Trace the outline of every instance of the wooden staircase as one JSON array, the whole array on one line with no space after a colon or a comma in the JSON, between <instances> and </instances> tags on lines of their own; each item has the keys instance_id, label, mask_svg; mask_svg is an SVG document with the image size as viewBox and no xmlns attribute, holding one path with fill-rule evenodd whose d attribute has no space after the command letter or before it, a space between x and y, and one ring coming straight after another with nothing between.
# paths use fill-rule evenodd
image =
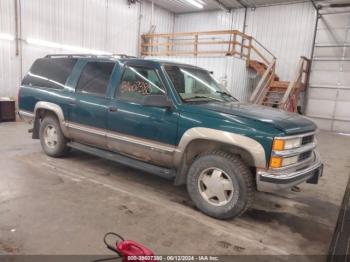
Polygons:
<instances>
[{"instance_id":1,"label":"wooden staircase","mask_svg":"<svg viewBox=\"0 0 350 262\"><path fill-rule=\"evenodd\" d=\"M209 56L235 56L245 60L247 68L256 72L260 79L248 102L277 108L293 112L297 112L298 102L300 94L306 88L310 63L309 59L301 56L294 78L290 81L281 81L275 71L276 67L276 57L259 42L254 38L237 30L225 30L221 31L190 32L163 34L146 34L142 35L141 49L141 56L198 56L202 55Z\"/></svg>"},{"instance_id":2,"label":"wooden staircase","mask_svg":"<svg viewBox=\"0 0 350 262\"><path fill-rule=\"evenodd\" d=\"M256 60L251 60L247 62L247 67L257 73L261 78L249 101L256 104L258 104L278 108L292 112L298 112L298 102L301 92L305 90L309 71L310 60L304 57L301 57L299 63L296 73L292 81L281 81L275 72L275 60L271 62L270 66L268 66L264 63Z\"/></svg>"}]
</instances>

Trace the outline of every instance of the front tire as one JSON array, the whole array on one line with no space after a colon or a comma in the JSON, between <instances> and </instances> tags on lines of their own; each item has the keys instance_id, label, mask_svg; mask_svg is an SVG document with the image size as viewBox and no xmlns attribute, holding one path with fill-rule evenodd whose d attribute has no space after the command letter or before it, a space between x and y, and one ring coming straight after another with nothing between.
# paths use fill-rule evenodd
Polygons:
<instances>
[{"instance_id":1,"label":"front tire","mask_svg":"<svg viewBox=\"0 0 350 262\"><path fill-rule=\"evenodd\" d=\"M189 170L187 178L187 189L191 198L197 207L204 213L210 216L221 219L227 219L236 217L244 213L251 205L253 201L255 191L253 177L247 166L242 161L238 156L220 151L211 151L200 156L194 161Z\"/></svg>"},{"instance_id":2,"label":"front tire","mask_svg":"<svg viewBox=\"0 0 350 262\"><path fill-rule=\"evenodd\" d=\"M69 149L67 146L67 140L64 136L57 118L51 115L45 116L40 125L39 135L42 148L44 152L48 155L52 157L60 157L64 156L68 153Z\"/></svg>"}]
</instances>

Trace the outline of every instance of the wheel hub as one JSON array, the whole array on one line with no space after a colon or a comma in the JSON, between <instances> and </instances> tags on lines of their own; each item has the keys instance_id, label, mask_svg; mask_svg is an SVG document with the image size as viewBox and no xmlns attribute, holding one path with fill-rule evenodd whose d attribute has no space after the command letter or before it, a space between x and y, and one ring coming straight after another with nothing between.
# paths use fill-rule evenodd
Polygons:
<instances>
[{"instance_id":1,"label":"wheel hub","mask_svg":"<svg viewBox=\"0 0 350 262\"><path fill-rule=\"evenodd\" d=\"M213 205L222 206L228 203L232 199L234 191L234 187L231 178L222 170L218 168L210 168L203 170L199 177L198 185L201 196L209 203Z\"/></svg>"},{"instance_id":2,"label":"wheel hub","mask_svg":"<svg viewBox=\"0 0 350 262\"><path fill-rule=\"evenodd\" d=\"M52 148L56 147L56 146L58 143L58 139L57 132L56 128L52 125L47 125L44 130L44 140L47 147Z\"/></svg>"}]
</instances>

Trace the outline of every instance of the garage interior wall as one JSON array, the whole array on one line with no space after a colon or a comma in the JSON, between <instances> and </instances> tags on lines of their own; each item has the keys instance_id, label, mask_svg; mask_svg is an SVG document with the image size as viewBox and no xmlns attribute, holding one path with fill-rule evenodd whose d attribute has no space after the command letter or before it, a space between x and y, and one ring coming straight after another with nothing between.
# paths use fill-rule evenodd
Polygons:
<instances>
[{"instance_id":1,"label":"garage interior wall","mask_svg":"<svg viewBox=\"0 0 350 262\"><path fill-rule=\"evenodd\" d=\"M6 36L14 38L16 33L15 6L16 1L18 5L18 13L21 19L21 32L20 41L22 51L16 56L16 40L0 40L0 96L7 96L14 97L18 86L22 77L36 58L41 57L49 53L79 53L79 47L91 50L104 51L111 53L120 53L137 56L139 49L139 35L150 31L151 25L155 25L155 33L165 33L173 31L174 19L174 14L156 6L152 10L152 6L149 2L145 2L129 5L126 0L52 0L0 0L0 34L6 34ZM64 49L57 45L65 45Z\"/></svg>"},{"instance_id":2,"label":"garage interior wall","mask_svg":"<svg viewBox=\"0 0 350 262\"><path fill-rule=\"evenodd\" d=\"M233 9L230 13L225 11L213 11L175 15L174 32L186 32L236 29L254 37L264 46L277 57L277 64L276 71L281 80L291 81L296 70L300 56L310 57L313 43L313 39L316 17L316 11L310 2L269 6L265 7L259 7L254 9L248 8L244 27L244 20L245 8ZM226 57L169 57L156 57L159 59L187 63L197 65L213 71L217 79L224 83L232 94L241 101L248 101L251 94L259 79L258 76L246 68L245 61L239 59Z\"/></svg>"},{"instance_id":3,"label":"garage interior wall","mask_svg":"<svg viewBox=\"0 0 350 262\"><path fill-rule=\"evenodd\" d=\"M248 8L246 18L244 8L235 9L230 12L216 11L182 14L174 14L146 1L128 6L127 1L98 0L0 0L0 33L10 39L0 41L0 96L14 97L21 79L34 60L49 53L77 53L77 48L133 55L138 55L140 35L147 32L161 33L237 29L253 36L277 57L277 73L281 80L291 81L300 56L310 57L312 48L316 14L311 2L288 4L254 8ZM316 38L315 57L313 63L308 100L307 115L313 117L321 129L350 132L349 80L349 14L326 16L320 20ZM246 69L244 61L226 57L215 58L201 57L159 57L157 58L193 64L212 70L220 81L227 84L233 94L243 101L247 101L259 77ZM15 11L16 1L18 7L19 27L18 56L16 52L16 28ZM64 49L56 45L65 45Z\"/></svg>"},{"instance_id":4,"label":"garage interior wall","mask_svg":"<svg viewBox=\"0 0 350 262\"><path fill-rule=\"evenodd\" d=\"M316 36L314 54L311 71L310 80L310 85L308 91L307 115L311 117L316 122L320 129L333 131L350 133L350 10L343 13L334 13L334 10L328 10L329 14L321 14L318 24Z\"/></svg>"}]
</instances>

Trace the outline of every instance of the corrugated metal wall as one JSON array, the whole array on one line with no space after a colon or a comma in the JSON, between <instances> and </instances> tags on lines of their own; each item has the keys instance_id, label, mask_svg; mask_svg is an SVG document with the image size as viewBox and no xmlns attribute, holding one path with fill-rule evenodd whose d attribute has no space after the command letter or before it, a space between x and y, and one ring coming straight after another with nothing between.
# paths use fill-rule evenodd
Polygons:
<instances>
[{"instance_id":1,"label":"corrugated metal wall","mask_svg":"<svg viewBox=\"0 0 350 262\"><path fill-rule=\"evenodd\" d=\"M186 14L175 15L175 19L174 32L182 32L205 31L224 30L228 30L232 28L242 30L243 26L244 16L244 9L234 9L231 13L220 11L205 12Z\"/></svg>"},{"instance_id":2,"label":"corrugated metal wall","mask_svg":"<svg viewBox=\"0 0 350 262\"><path fill-rule=\"evenodd\" d=\"M126 1L103 0L21 0L22 26L22 59L15 56L15 41L0 40L0 96L14 96L21 77L20 71L22 60L22 75L26 72L34 60L49 53L77 53L76 48L85 48L113 53L125 53L131 55L138 55L139 47L139 35L149 31L151 23L151 4L145 1L129 6ZM0 33L7 33L15 35L14 0L0 0ZM156 32L173 32L174 14L155 6L153 23L156 27ZM71 46L74 48L57 48L52 44L58 44Z\"/></svg>"},{"instance_id":3,"label":"corrugated metal wall","mask_svg":"<svg viewBox=\"0 0 350 262\"><path fill-rule=\"evenodd\" d=\"M144 1L140 4L128 6L125 1L103 0L21 0L23 50L22 67L22 74L24 74L35 59L49 53L71 52L66 50L35 45L27 43L26 39L37 39L67 45L99 50L103 50L114 53L127 53L131 55L137 55L139 46L139 34L149 32L152 24L156 25L155 33L234 29L243 31L244 9L236 9L229 13L222 11L175 15L156 6L153 10L153 21L151 21L152 9L150 3ZM283 78L289 79L297 66L297 60L300 55L308 56L311 46L314 12L310 3L295 4L258 8L254 10L248 9L246 28L247 33L253 35L275 54L278 59L277 73ZM224 59L225 68L231 68L232 63L232 71L217 69L221 68L220 59L212 58L202 58L194 64L219 72L220 77L225 78L228 84L233 84L232 92L245 101L253 79L247 77L250 73L240 65L244 62L236 59ZM14 95L17 86L21 77L19 73L20 59L15 56L14 41L0 41L0 95ZM0 0L0 32L10 32L14 35L14 1L6 0Z\"/></svg>"},{"instance_id":4,"label":"corrugated metal wall","mask_svg":"<svg viewBox=\"0 0 350 262\"><path fill-rule=\"evenodd\" d=\"M261 7L254 9L248 9L246 21L246 33L253 36L277 57L277 74L284 80L290 80L295 72L297 65L300 56L310 56L312 45L313 32L315 21L315 12L311 3L298 3L292 4L265 7ZM224 11L198 13L178 15L175 16L175 32L182 32L212 30L235 29L243 31L244 9L237 9L231 14Z\"/></svg>"},{"instance_id":5,"label":"corrugated metal wall","mask_svg":"<svg viewBox=\"0 0 350 262\"><path fill-rule=\"evenodd\" d=\"M300 56L310 57L312 46L313 35L316 16L314 8L311 3L299 3L295 4L281 5L257 8L254 10L248 10L246 33L253 36L277 57L277 73L282 80L291 80L296 70L298 61Z\"/></svg>"},{"instance_id":6,"label":"corrugated metal wall","mask_svg":"<svg viewBox=\"0 0 350 262\"><path fill-rule=\"evenodd\" d=\"M15 54L15 41L11 40L0 40L0 97L10 94L15 95L16 91L19 81L19 58ZM14 1L4 0L0 0L0 34L6 34L10 36L14 37L15 33L15 28L14 9L15 11Z\"/></svg>"},{"instance_id":7,"label":"corrugated metal wall","mask_svg":"<svg viewBox=\"0 0 350 262\"><path fill-rule=\"evenodd\" d=\"M313 118L320 128L322 129L340 132L350 132L350 12L345 13L322 15L318 25L315 46L314 56L312 64L310 80L310 85L308 98L307 115Z\"/></svg>"}]
</instances>

